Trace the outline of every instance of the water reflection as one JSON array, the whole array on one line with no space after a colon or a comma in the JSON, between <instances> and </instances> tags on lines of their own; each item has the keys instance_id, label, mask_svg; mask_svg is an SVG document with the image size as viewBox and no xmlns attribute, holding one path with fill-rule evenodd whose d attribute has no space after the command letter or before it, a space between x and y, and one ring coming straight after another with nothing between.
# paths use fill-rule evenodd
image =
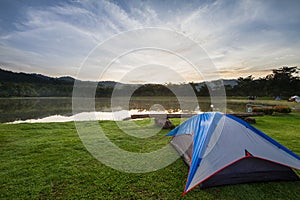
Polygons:
<instances>
[{"instance_id":1,"label":"water reflection","mask_svg":"<svg viewBox=\"0 0 300 200\"><path fill-rule=\"evenodd\" d=\"M2 98L4 99L0 99L0 112L1 110L0 121L1 123L6 122L22 121L35 122L35 120L42 120L46 122L55 121L72 121L72 98L6 98L8 99ZM180 106L176 98L143 98L131 99L128 106L128 101L126 106L121 98L120 99L119 104L112 110L116 111L129 110L137 110L141 111L146 110L150 110L152 105L157 104L162 105L163 108L169 112L176 112L180 110ZM95 109L96 113L103 115L102 119L112 119L106 117L112 111L111 104L111 100L108 98L95 98ZM201 103L201 110L205 110L206 107L209 108L209 102ZM190 111L194 111L197 108L192 107L187 109Z\"/></svg>"},{"instance_id":2,"label":"water reflection","mask_svg":"<svg viewBox=\"0 0 300 200\"><path fill-rule=\"evenodd\" d=\"M73 121L72 106L72 98L0 98L0 123L7 122L21 121L34 122L40 122L69 121ZM87 119L89 119L90 115L98 117L95 119L108 120L115 120L112 116L118 113L122 116L120 113L125 112L136 112L140 111L145 112L150 110L154 104L161 105L163 112L173 113L176 112L181 112L185 113L199 111L205 112L210 110L210 98L198 98L198 106L194 106L193 102L189 103L193 99L185 98L186 110L182 110L176 97L137 97L130 100L129 104L121 98L117 102L117 106L116 104L112 111L111 104L111 100L108 98L95 98L95 109L96 113L88 114L89 110L83 113L79 113ZM247 101L239 100L227 101L227 113L246 112L246 107ZM300 112L300 103L289 103L289 106L292 108L293 112ZM114 114L111 112L113 111L117 112ZM217 110L217 106L213 107ZM286 103L285 101L280 103Z\"/></svg>"},{"instance_id":3,"label":"water reflection","mask_svg":"<svg viewBox=\"0 0 300 200\"><path fill-rule=\"evenodd\" d=\"M131 115L138 114L163 114L170 113L167 111L150 111L142 110L144 111L138 110L129 110L131 111L125 110L120 110L122 111L112 112L84 112L80 113L70 116L54 115L42 118L37 119L17 120L12 122L8 122L9 124L28 123L39 123L56 122L60 122L81 121L86 121L105 120L111 120L118 121L126 119L129 119ZM181 113L181 111L176 111L178 112L171 112L174 113Z\"/></svg>"},{"instance_id":4,"label":"water reflection","mask_svg":"<svg viewBox=\"0 0 300 200\"><path fill-rule=\"evenodd\" d=\"M61 115L68 116L72 115L71 100L70 98L14 98L8 99L0 99L0 105L1 111L0 122L6 122L18 120L23 120L30 119L41 118L53 115Z\"/></svg>"}]
</instances>

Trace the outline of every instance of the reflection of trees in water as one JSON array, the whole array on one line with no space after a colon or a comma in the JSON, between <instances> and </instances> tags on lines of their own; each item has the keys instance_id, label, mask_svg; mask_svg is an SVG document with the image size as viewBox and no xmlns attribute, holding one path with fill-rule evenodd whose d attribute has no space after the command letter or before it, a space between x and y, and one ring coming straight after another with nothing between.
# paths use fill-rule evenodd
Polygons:
<instances>
[{"instance_id":1,"label":"reflection of trees in water","mask_svg":"<svg viewBox=\"0 0 300 200\"><path fill-rule=\"evenodd\" d=\"M56 115L71 116L72 114L72 98L10 98L8 99L0 99L0 109L1 113L0 118L0 122L8 122L18 120L35 119L47 117L52 115ZM96 111L103 111L107 110L110 106L110 98L102 98L100 99L96 99Z\"/></svg>"},{"instance_id":2,"label":"reflection of trees in water","mask_svg":"<svg viewBox=\"0 0 300 200\"><path fill-rule=\"evenodd\" d=\"M177 99L176 97L172 97L168 98L167 97L157 98L153 97L155 98L149 98L145 99L141 98L133 98L129 103L130 109L146 110L150 110L152 106L156 104L160 105L166 110L171 112L175 112L181 110L185 112L189 112L201 110L202 111L209 111L210 109L210 100L211 99L207 98L204 100L198 100L198 102L195 102L193 98L185 97L181 99Z\"/></svg>"},{"instance_id":3,"label":"reflection of trees in water","mask_svg":"<svg viewBox=\"0 0 300 200\"><path fill-rule=\"evenodd\" d=\"M59 98L61 99L55 98L17 98L15 99L1 99L0 102L1 111L0 122L3 122L19 120L33 119L46 117L52 115L71 115L72 111L71 102L71 98Z\"/></svg>"},{"instance_id":4,"label":"reflection of trees in water","mask_svg":"<svg viewBox=\"0 0 300 200\"><path fill-rule=\"evenodd\" d=\"M246 103L227 103L227 109L226 107L227 113L234 113L238 112L241 113L246 112Z\"/></svg>"},{"instance_id":5,"label":"reflection of trees in water","mask_svg":"<svg viewBox=\"0 0 300 200\"><path fill-rule=\"evenodd\" d=\"M34 119L41 118L53 115L57 115L72 116L72 98L12 98L10 99L0 99L0 122L5 122L19 120ZM160 97L136 97L138 98L133 98L127 103L124 98L117 99L116 103L117 109L124 109L128 108L129 103L129 109L148 110L154 105L157 104L161 105L164 109L171 112L175 112L179 110L190 111L194 111L198 108L202 111L210 111L210 99L198 99L198 104L194 102L190 99L186 98L183 102L179 102L176 97L167 98L167 97L158 98ZM95 101L96 111L111 112L111 102L110 98L97 98ZM228 103L227 106L227 112L245 112L245 103Z\"/></svg>"},{"instance_id":6,"label":"reflection of trees in water","mask_svg":"<svg viewBox=\"0 0 300 200\"><path fill-rule=\"evenodd\" d=\"M146 110L150 110L151 107L155 104L161 105L165 110L172 110L170 109L176 110L180 109L180 106L178 101L172 100L168 101L164 101L146 100L131 100L129 104L130 109Z\"/></svg>"}]
</instances>

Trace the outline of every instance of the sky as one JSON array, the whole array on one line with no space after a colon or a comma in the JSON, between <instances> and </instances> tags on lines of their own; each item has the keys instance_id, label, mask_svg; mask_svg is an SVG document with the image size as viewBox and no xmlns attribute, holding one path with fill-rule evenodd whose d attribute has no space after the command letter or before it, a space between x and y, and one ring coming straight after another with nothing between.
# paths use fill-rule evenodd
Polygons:
<instances>
[{"instance_id":1,"label":"sky","mask_svg":"<svg viewBox=\"0 0 300 200\"><path fill-rule=\"evenodd\" d=\"M172 0L128 0L121 1L89 0L70 0L66 1L38 0L0 0L0 68L18 72L39 73L55 77L64 76L72 76L87 80L110 80L134 83L150 82L154 79L158 82L184 82L205 80L215 76L208 77L209 70L222 78L235 78L252 75L257 78L270 74L272 69L276 69L283 66L299 66L300 60L300 0L289 0L285 1L277 0L260 1L252 0L198 0L194 1ZM201 69L202 75L196 74L194 68L175 54L184 51L188 51L190 56L199 57L193 45L186 45L190 39L203 50L207 56L213 64L214 68ZM119 49L128 50L137 43L145 44L140 40L151 41L160 41L157 43L176 49L174 54L163 50L147 49L135 50L115 60L109 68L104 64L103 59L112 59L110 52L114 51L114 56L118 56L123 53ZM146 30L153 27L172 32L168 38L164 36L164 31L152 32ZM98 47L97 52L90 53ZM93 67L86 66L92 63ZM175 45L170 47L170 42Z\"/></svg>"}]
</instances>

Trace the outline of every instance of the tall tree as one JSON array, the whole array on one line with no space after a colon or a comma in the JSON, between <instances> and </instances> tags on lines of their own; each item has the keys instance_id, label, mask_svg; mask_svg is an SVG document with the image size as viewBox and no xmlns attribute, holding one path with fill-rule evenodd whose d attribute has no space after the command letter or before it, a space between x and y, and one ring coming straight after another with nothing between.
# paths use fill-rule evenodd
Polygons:
<instances>
[{"instance_id":1,"label":"tall tree","mask_svg":"<svg viewBox=\"0 0 300 200\"><path fill-rule=\"evenodd\" d=\"M273 73L270 77L269 75L270 84L271 88L269 88L273 95L274 96L280 95L286 97L287 97L294 94L297 90L296 85L298 85L299 79L300 78L296 75L299 73L299 69L295 66L296 67L289 67L285 66L278 69L273 69Z\"/></svg>"}]
</instances>

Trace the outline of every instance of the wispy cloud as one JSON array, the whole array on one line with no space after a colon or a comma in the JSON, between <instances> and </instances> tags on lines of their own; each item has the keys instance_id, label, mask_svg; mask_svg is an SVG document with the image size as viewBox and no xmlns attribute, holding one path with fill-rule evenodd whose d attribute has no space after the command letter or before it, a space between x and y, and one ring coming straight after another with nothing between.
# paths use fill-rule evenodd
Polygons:
<instances>
[{"instance_id":1,"label":"wispy cloud","mask_svg":"<svg viewBox=\"0 0 300 200\"><path fill-rule=\"evenodd\" d=\"M146 27L161 27L177 31L192 39L205 50L223 77L228 77L244 76L252 74L258 77L265 74L265 70L270 70L285 65L299 65L300 59L300 24L299 1L250 1L246 0L236 1L107 1L94 1L81 0L70 2L60 2L46 1L36 6L24 1L14 12L4 12L5 9L12 9L12 6L0 6L0 25L10 28L0 30L0 62L5 63L6 68L17 71L37 72L55 76L66 75L76 75L80 65L84 59L95 46L116 34L129 30ZM118 80L120 76L126 74L138 61L141 65L150 63L167 65L180 74L188 81L196 81L202 78L195 74L185 63L163 53L151 53L145 54L137 52L122 60L106 73L106 79ZM189 47L183 43L177 48L177 53L192 51L193 47ZM127 46L136 42L137 38L131 37L117 45ZM107 48L107 55L117 50L118 46ZM131 81L142 80L143 74L137 74ZM151 76L160 77L159 70L156 74L151 69ZM172 75L165 74L165 80L172 80ZM154 36L145 34L144 41ZM86 79L93 78L86 73ZM100 64L94 61L95 66ZM11 18L7 16L11 13ZM162 43L167 42L162 39ZM147 63L142 62L147 59Z\"/></svg>"}]
</instances>

